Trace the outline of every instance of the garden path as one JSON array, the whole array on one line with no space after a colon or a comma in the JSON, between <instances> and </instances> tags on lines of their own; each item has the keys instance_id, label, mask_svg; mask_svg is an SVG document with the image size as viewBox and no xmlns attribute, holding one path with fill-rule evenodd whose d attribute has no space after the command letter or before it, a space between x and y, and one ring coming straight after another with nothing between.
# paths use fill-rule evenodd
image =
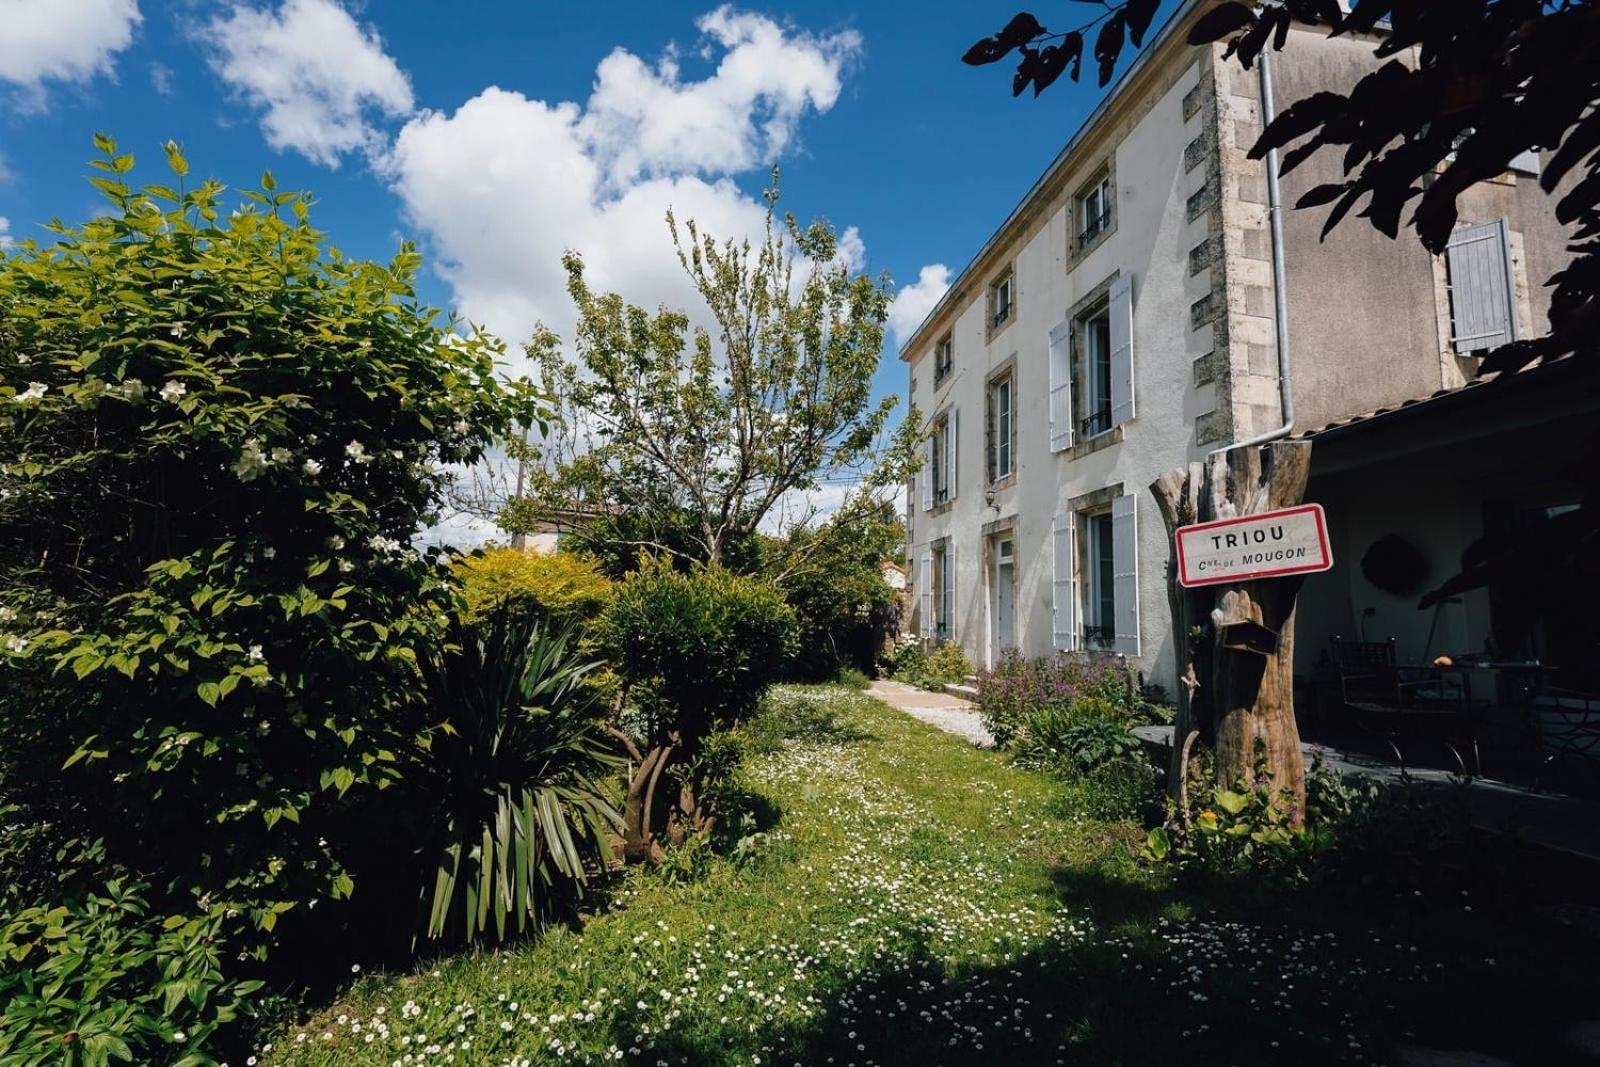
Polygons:
<instances>
[{"instance_id":1,"label":"garden path","mask_svg":"<svg viewBox=\"0 0 1600 1067\"><path fill-rule=\"evenodd\" d=\"M961 737L980 748L993 748L996 742L969 701L947 694L931 692L897 682L877 679L868 689L868 693L892 707L941 730Z\"/></svg>"}]
</instances>

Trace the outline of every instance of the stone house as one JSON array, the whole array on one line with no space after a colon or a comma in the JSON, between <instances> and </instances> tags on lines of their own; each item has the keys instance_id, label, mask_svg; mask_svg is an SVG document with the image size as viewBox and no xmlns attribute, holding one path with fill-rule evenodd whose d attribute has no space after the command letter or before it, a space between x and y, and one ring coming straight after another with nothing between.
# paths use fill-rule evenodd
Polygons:
<instances>
[{"instance_id":1,"label":"stone house","mask_svg":"<svg viewBox=\"0 0 1600 1067\"><path fill-rule=\"evenodd\" d=\"M1465 392L1482 352L1504 341L1541 332L1549 303L1542 283L1564 263L1566 241L1536 180L1540 160L1531 153L1463 198L1460 227L1446 256L1431 257L1408 232L1391 241L1357 218L1318 239L1328 208L1292 209L1306 189L1339 176L1338 153L1323 152L1275 184L1266 161L1247 158L1264 118L1321 88L1346 89L1375 65L1371 42L1296 25L1283 49L1249 72L1222 56L1224 46L1190 47L1186 32L1208 3L1186 0L1136 58L903 346L912 400L929 426L926 462L909 487L907 517L913 628L927 642L958 641L975 664L992 664L1004 650L1118 652L1169 689L1175 678L1166 594L1167 538L1147 487L1158 475L1221 448L1262 436L1321 435L1360 416L1376 439L1382 413L1435 394ZM1324 647L1327 633L1353 633L1361 616L1348 551L1386 520L1357 514L1348 476L1319 468L1314 444L1313 484L1326 486L1337 568L1309 583L1300 648ZM1450 527L1472 505L1441 489L1449 507L1417 520L1420 538L1451 528L1439 565L1473 533ZM1376 460L1364 447L1342 446L1334 461L1347 473ZM1390 625L1416 630L1429 625L1411 597L1410 618L1395 610ZM1399 483L1391 504L1407 515L1404 471L1388 471ZM1451 640L1474 641L1469 625Z\"/></svg>"}]
</instances>

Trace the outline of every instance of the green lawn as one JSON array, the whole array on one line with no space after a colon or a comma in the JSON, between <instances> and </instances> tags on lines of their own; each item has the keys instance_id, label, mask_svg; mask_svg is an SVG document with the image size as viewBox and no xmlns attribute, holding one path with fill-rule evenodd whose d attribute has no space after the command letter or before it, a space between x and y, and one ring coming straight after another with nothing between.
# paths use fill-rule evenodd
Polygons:
<instances>
[{"instance_id":1,"label":"green lawn","mask_svg":"<svg viewBox=\"0 0 1600 1067\"><path fill-rule=\"evenodd\" d=\"M1557 1062L1561 1020L1600 1017L1600 1004L1582 1004L1595 944L1556 911L1455 893L1382 901L1304 895L1243 901L1191 899L1134 859L1141 830L1075 815L1061 787L842 688L786 690L834 714L831 725L755 759L748 784L777 808L777 822L741 859L707 859L692 876L634 873L612 897L612 909L525 947L446 960L409 975L362 976L338 1002L260 1050L258 1063L292 1065L601 1063L688 1064L1385 1063L1396 1039L1468 1047L1533 1062Z\"/></svg>"}]
</instances>

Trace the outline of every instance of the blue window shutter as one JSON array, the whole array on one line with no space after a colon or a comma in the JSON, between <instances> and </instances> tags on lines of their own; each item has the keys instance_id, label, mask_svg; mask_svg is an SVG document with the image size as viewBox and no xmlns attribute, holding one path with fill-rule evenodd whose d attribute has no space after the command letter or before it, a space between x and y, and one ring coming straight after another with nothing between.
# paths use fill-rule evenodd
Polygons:
<instances>
[{"instance_id":1,"label":"blue window shutter","mask_svg":"<svg viewBox=\"0 0 1600 1067\"><path fill-rule=\"evenodd\" d=\"M1452 338L1456 354L1461 355L1492 349L1517 338L1511 279L1509 237L1505 219L1463 228L1451 235L1446 250L1452 325Z\"/></svg>"}]
</instances>

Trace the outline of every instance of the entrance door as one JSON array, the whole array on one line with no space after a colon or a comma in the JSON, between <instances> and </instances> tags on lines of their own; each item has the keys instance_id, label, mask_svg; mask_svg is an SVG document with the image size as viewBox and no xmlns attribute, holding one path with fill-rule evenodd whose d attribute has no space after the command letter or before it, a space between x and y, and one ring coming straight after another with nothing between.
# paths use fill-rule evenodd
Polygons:
<instances>
[{"instance_id":1,"label":"entrance door","mask_svg":"<svg viewBox=\"0 0 1600 1067\"><path fill-rule=\"evenodd\" d=\"M1006 651L1015 646L1014 592L1014 542L1009 538L996 543L993 583L993 617L991 662L997 663Z\"/></svg>"}]
</instances>

